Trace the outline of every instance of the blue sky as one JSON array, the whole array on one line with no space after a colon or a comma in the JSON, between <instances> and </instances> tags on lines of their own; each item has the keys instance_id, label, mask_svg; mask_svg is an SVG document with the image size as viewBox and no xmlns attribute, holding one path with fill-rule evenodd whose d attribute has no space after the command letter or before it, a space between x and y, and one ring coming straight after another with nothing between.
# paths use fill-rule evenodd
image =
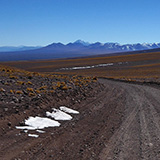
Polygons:
<instances>
[{"instance_id":1,"label":"blue sky","mask_svg":"<svg viewBox=\"0 0 160 160\"><path fill-rule=\"evenodd\" d=\"M160 19L159 21L160 13L160 0L0 0L0 46L4 46L11 45L9 46L30 45L34 46L39 45L44 46L51 43L56 42L68 43L81 39L85 41L94 42L117 42L123 44L127 43L160 42Z\"/></svg>"}]
</instances>

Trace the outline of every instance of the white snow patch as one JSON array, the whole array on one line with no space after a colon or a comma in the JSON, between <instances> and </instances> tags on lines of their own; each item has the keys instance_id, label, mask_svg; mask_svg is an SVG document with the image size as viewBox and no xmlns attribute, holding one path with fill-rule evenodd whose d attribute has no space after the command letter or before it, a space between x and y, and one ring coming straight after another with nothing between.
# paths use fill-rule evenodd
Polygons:
<instances>
[{"instance_id":1,"label":"white snow patch","mask_svg":"<svg viewBox=\"0 0 160 160\"><path fill-rule=\"evenodd\" d=\"M125 47L129 50L131 48L128 46Z\"/></svg>"},{"instance_id":2,"label":"white snow patch","mask_svg":"<svg viewBox=\"0 0 160 160\"><path fill-rule=\"evenodd\" d=\"M16 129L21 129L24 130L22 129L27 130L35 130L35 127L29 126L16 126Z\"/></svg>"},{"instance_id":3,"label":"white snow patch","mask_svg":"<svg viewBox=\"0 0 160 160\"><path fill-rule=\"evenodd\" d=\"M41 130L35 130L40 133L45 133L45 131Z\"/></svg>"},{"instance_id":4,"label":"white snow patch","mask_svg":"<svg viewBox=\"0 0 160 160\"><path fill-rule=\"evenodd\" d=\"M74 70L87 69L95 68L100 67L110 66L114 64L112 63L108 63L104 64L101 64L89 66L76 67L66 68L62 68L59 70Z\"/></svg>"},{"instance_id":5,"label":"white snow patch","mask_svg":"<svg viewBox=\"0 0 160 160\"><path fill-rule=\"evenodd\" d=\"M61 106L60 109L62 111L73 114L79 114L79 112L77 111L64 106Z\"/></svg>"},{"instance_id":6,"label":"white snow patch","mask_svg":"<svg viewBox=\"0 0 160 160\"><path fill-rule=\"evenodd\" d=\"M25 133L29 132L27 131L29 130L24 130Z\"/></svg>"},{"instance_id":7,"label":"white snow patch","mask_svg":"<svg viewBox=\"0 0 160 160\"><path fill-rule=\"evenodd\" d=\"M35 117L29 117L29 119L27 120L25 120L25 124L33 127L36 129L42 129L48 127L54 127L58 126L56 127L60 126L60 123L58 121L52 120L48 118L42 118L37 116Z\"/></svg>"},{"instance_id":8,"label":"white snow patch","mask_svg":"<svg viewBox=\"0 0 160 160\"><path fill-rule=\"evenodd\" d=\"M39 135L33 134L28 134L28 136L37 138L38 136L39 138Z\"/></svg>"},{"instance_id":9,"label":"white snow patch","mask_svg":"<svg viewBox=\"0 0 160 160\"><path fill-rule=\"evenodd\" d=\"M106 64L101 64L95 66L97 67L103 67L113 65L113 63L108 63Z\"/></svg>"},{"instance_id":10,"label":"white snow patch","mask_svg":"<svg viewBox=\"0 0 160 160\"><path fill-rule=\"evenodd\" d=\"M47 127L56 127L60 126L60 123L58 121L52 120L48 118L42 118L37 116L35 117L29 117L26 121L25 119L25 124L29 126L16 126L17 129L33 130L46 128Z\"/></svg>"},{"instance_id":11,"label":"white snow patch","mask_svg":"<svg viewBox=\"0 0 160 160\"><path fill-rule=\"evenodd\" d=\"M72 118L70 115L58 109L53 108L53 112L52 113L48 112L46 112L46 116L54 118L56 120L71 120Z\"/></svg>"},{"instance_id":12,"label":"white snow patch","mask_svg":"<svg viewBox=\"0 0 160 160\"><path fill-rule=\"evenodd\" d=\"M37 117L29 117L29 118L25 120L25 125L27 126L15 126L16 129L20 129L24 130L25 133L28 133L29 130L35 130L39 133L44 133L46 132L40 129L43 129L47 127L59 127L60 125L61 124L57 121L56 120L66 120L71 120L72 118L72 116L67 113L74 114L79 114L79 112L70 108L63 106L62 106L58 109L53 108L53 112L46 112L46 116L54 118L55 120L48 118L42 117L44 118L40 117L36 116ZM32 134L28 134L28 136L34 137L38 137L40 135Z\"/></svg>"}]
</instances>

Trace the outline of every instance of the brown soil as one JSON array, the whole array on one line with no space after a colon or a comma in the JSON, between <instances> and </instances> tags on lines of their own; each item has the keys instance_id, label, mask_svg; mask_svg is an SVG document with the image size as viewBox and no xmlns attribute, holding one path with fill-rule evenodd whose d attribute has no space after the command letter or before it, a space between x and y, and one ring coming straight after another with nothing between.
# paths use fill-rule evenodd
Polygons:
<instances>
[{"instance_id":1,"label":"brown soil","mask_svg":"<svg viewBox=\"0 0 160 160\"><path fill-rule=\"evenodd\" d=\"M30 71L43 72L57 72L67 74L90 75L94 76L110 78L119 79L124 79L128 80L129 79L133 81L154 82L160 82L160 52L154 52L152 53L144 53L127 55L99 57L86 58L66 59L56 60L34 61L15 62L11 62L1 63L3 64L11 66L16 67ZM84 66L89 66L101 64L105 64L106 63L112 63L115 65L89 69L73 70L61 70L59 69L67 67Z\"/></svg>"},{"instance_id":2,"label":"brown soil","mask_svg":"<svg viewBox=\"0 0 160 160\"><path fill-rule=\"evenodd\" d=\"M13 114L0 118L0 125L2 129L0 140L0 159L4 160L17 159L58 160L86 160L90 159L97 160L101 159L103 160L112 159L119 160L130 159L134 160L143 159L153 159L157 160L160 159L160 127L159 125L160 119L159 115L160 111L159 107L160 103L159 89L147 86L104 80L104 79L99 80L103 87L101 90L95 89L95 93L80 101L80 103L68 103L74 100L62 101L65 105L79 111L79 115L74 116L73 120L67 122L63 122L60 127L44 129L47 132L42 134L37 138L28 137L27 134L22 131L15 129L15 125L19 125L19 123L29 116L39 115L43 116L45 111L50 109L53 107L59 107L62 103L61 101L57 102L48 98L44 103L39 104L38 109L37 106L29 108L26 110L17 114Z\"/></svg>"},{"instance_id":3,"label":"brown soil","mask_svg":"<svg viewBox=\"0 0 160 160\"><path fill-rule=\"evenodd\" d=\"M36 160L99 160L156 160L160 159L160 107L160 97L159 93L160 73L160 52L155 53L147 53L130 55L107 57L98 57L82 59L54 60L46 61L22 62L16 62L2 63L11 66L34 72L19 71L13 69L7 68L3 70L0 65L0 117L0 159L5 160L21 160L25 159ZM61 127L45 128L46 133L40 134L39 138L28 137L28 134L23 131L15 129L15 126L24 125L24 120L31 116L45 116L45 111L51 111L53 107L58 108L62 105L64 105L79 111L80 115L75 115L71 121L61 122ZM95 65L114 62L113 66L102 67L90 69L61 71L60 68L67 67ZM114 80L101 79L97 82L95 77L88 77L88 75L109 78ZM87 75L87 77L77 76L73 76L70 74ZM49 74L40 74L35 72L49 72ZM35 131L29 131L29 133L38 133ZM27 88L32 88L33 90L27 91ZM41 90L40 87L48 86ZM120 78L124 82L119 81Z\"/></svg>"}]
</instances>

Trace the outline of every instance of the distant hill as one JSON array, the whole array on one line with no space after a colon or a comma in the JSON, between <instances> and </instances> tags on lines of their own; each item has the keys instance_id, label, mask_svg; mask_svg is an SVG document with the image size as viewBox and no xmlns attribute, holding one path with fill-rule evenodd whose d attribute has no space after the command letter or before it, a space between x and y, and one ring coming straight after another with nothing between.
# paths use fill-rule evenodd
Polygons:
<instances>
[{"instance_id":1,"label":"distant hill","mask_svg":"<svg viewBox=\"0 0 160 160\"><path fill-rule=\"evenodd\" d=\"M40 46L20 46L16 47L12 46L4 46L0 47L0 52L6 52L19 51L23 51L37 49L42 47Z\"/></svg>"},{"instance_id":2,"label":"distant hill","mask_svg":"<svg viewBox=\"0 0 160 160\"><path fill-rule=\"evenodd\" d=\"M103 54L119 53L120 51L123 54L133 51L138 51L147 52L146 50L156 49L153 51L159 51L160 45L160 43L147 43L139 44L141 43L133 44L126 44L122 45L118 43L99 43L101 42L91 43L85 42L81 40L78 40L73 43L69 43L65 45L61 43L53 43L47 46L39 48L24 48L19 51L5 52L0 52L0 61L12 61L27 60L46 59L65 58L69 58L78 57L91 56Z\"/></svg>"}]
</instances>

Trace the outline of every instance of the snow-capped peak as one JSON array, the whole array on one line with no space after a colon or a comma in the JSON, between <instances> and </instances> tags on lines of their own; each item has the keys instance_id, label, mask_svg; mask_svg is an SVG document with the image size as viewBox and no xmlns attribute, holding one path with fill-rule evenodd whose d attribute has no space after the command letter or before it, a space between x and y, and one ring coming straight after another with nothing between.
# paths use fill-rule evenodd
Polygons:
<instances>
[{"instance_id":1,"label":"snow-capped peak","mask_svg":"<svg viewBox=\"0 0 160 160\"><path fill-rule=\"evenodd\" d=\"M78 41L73 42L77 44L78 43L79 44L83 44L85 46L91 45L89 44L91 43L80 40L76 40Z\"/></svg>"}]
</instances>

